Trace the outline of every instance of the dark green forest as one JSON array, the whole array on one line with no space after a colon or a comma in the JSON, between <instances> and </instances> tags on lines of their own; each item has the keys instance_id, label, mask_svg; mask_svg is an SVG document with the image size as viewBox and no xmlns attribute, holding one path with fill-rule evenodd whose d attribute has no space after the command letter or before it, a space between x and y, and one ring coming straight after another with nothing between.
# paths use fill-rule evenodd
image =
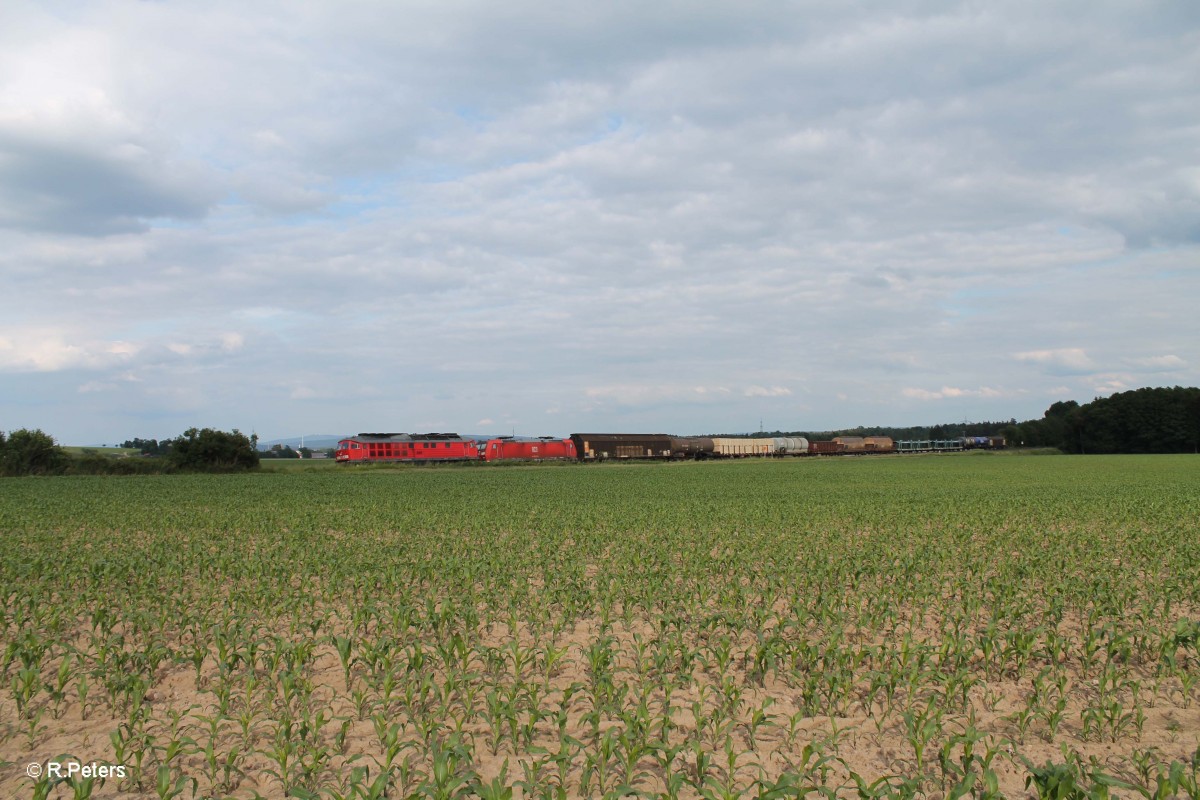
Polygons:
<instances>
[{"instance_id":1,"label":"dark green forest","mask_svg":"<svg viewBox=\"0 0 1200 800\"><path fill-rule=\"evenodd\" d=\"M1200 453L1200 388L1168 388L1144 388L1115 394L1081 406L1075 400L1054 403L1041 419L1009 424L1000 428L998 432L1006 436L1010 447L1054 447L1069 453Z\"/></svg>"}]
</instances>

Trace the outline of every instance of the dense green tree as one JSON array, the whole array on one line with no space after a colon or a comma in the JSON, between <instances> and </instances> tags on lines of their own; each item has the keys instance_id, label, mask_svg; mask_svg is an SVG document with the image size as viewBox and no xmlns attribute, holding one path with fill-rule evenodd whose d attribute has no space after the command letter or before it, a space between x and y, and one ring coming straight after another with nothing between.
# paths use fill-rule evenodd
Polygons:
<instances>
[{"instance_id":1,"label":"dense green tree","mask_svg":"<svg viewBox=\"0 0 1200 800\"><path fill-rule=\"evenodd\" d=\"M57 445L52 437L39 429L19 429L9 433L7 437L0 434L0 474L13 476L47 474L63 471L69 459L65 451Z\"/></svg>"},{"instance_id":2,"label":"dense green tree","mask_svg":"<svg viewBox=\"0 0 1200 800\"><path fill-rule=\"evenodd\" d=\"M237 471L255 469L259 464L259 455L256 448L256 437L247 437L236 429L231 432L220 431L208 428L203 429L191 428L182 435L171 441L167 459L174 466L182 470L195 471Z\"/></svg>"},{"instance_id":3,"label":"dense green tree","mask_svg":"<svg viewBox=\"0 0 1200 800\"><path fill-rule=\"evenodd\" d=\"M142 454L152 456L161 456L166 455L170 444L170 440L165 440L161 442L155 439L143 439L135 438L122 442L121 447L135 449L139 450Z\"/></svg>"},{"instance_id":4,"label":"dense green tree","mask_svg":"<svg viewBox=\"0 0 1200 800\"><path fill-rule=\"evenodd\" d=\"M1055 447L1071 453L1179 453L1200 451L1200 388L1144 388L1115 394L1081 406L1075 400L1054 403L1040 420L1031 420L1005 427L1005 434L1015 445L1030 447Z\"/></svg>"},{"instance_id":5,"label":"dense green tree","mask_svg":"<svg viewBox=\"0 0 1200 800\"><path fill-rule=\"evenodd\" d=\"M1095 453L1169 453L1196 452L1200 443L1197 432L1200 427L1200 388L1144 388L1115 394L1107 398L1099 398L1073 412L1069 418L1070 426L1063 448L1072 452Z\"/></svg>"}]
</instances>

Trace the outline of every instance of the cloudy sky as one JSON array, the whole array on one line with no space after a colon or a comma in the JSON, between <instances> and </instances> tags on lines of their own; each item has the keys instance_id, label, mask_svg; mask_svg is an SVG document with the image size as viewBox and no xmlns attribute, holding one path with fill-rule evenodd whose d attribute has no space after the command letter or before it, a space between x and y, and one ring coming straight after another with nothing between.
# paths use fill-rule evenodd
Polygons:
<instances>
[{"instance_id":1,"label":"cloudy sky","mask_svg":"<svg viewBox=\"0 0 1200 800\"><path fill-rule=\"evenodd\" d=\"M701 432L838 427L1037 417L1056 399L1090 399L1137 386L1200 385L1200 4L1180 2L593 2L4 2L0 48L0 430L39 426L68 445L176 435L191 425L256 431L262 438L364 430L553 433L592 430Z\"/></svg>"}]
</instances>

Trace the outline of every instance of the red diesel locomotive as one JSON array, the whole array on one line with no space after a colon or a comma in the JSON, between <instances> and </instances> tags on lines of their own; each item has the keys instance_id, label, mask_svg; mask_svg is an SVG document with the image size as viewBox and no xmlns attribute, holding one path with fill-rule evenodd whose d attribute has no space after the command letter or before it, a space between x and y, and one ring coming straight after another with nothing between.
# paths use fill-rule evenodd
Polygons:
<instances>
[{"instance_id":1,"label":"red diesel locomotive","mask_svg":"<svg viewBox=\"0 0 1200 800\"><path fill-rule=\"evenodd\" d=\"M344 463L389 462L430 463L471 461L528 460L576 460L575 444L569 439L541 438L537 440L516 440L509 436L483 441L465 439L456 434L446 433L411 434L394 433L361 433L356 436L339 441L335 456L336 461Z\"/></svg>"},{"instance_id":2,"label":"red diesel locomotive","mask_svg":"<svg viewBox=\"0 0 1200 800\"><path fill-rule=\"evenodd\" d=\"M354 437L339 441L335 456L337 462L380 462L401 461L421 463L474 460L479 457L476 441L464 439L456 434L438 433L419 434L387 433L361 433Z\"/></svg>"}]
</instances>

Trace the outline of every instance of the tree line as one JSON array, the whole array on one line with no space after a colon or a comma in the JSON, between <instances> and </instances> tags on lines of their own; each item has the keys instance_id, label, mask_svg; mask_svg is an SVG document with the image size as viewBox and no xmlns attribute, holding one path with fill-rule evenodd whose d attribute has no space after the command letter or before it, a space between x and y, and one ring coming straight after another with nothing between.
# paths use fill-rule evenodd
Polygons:
<instances>
[{"instance_id":1,"label":"tree line","mask_svg":"<svg viewBox=\"0 0 1200 800\"><path fill-rule=\"evenodd\" d=\"M1094 454L1113 453L1200 453L1200 388L1171 387L1167 388L1143 388L1115 394L1081 405L1074 400L1053 403L1041 419L1007 425L1001 431L1011 446L1038 447L1053 447L1068 453Z\"/></svg>"},{"instance_id":2,"label":"tree line","mask_svg":"<svg viewBox=\"0 0 1200 800\"><path fill-rule=\"evenodd\" d=\"M119 447L127 449L134 449L145 456L168 456L175 439L165 439L161 441L154 439L135 438L123 441ZM291 459L312 458L314 452L312 448L304 447L293 449L290 445L280 444L275 444L270 449L258 452L261 459ZM257 436L251 436L252 441L257 443ZM334 455L331 449L326 451L329 456Z\"/></svg>"},{"instance_id":3,"label":"tree line","mask_svg":"<svg viewBox=\"0 0 1200 800\"><path fill-rule=\"evenodd\" d=\"M56 443L52 436L38 429L19 429L6 434L0 430L0 476L79 474L137 474L183 472L233 472L257 469L259 465L256 436L248 437L236 430L229 432L210 429L190 428L178 437L160 443L155 440L131 440L122 446L138 447L143 454L160 457L114 458L86 448L76 456Z\"/></svg>"}]
</instances>

